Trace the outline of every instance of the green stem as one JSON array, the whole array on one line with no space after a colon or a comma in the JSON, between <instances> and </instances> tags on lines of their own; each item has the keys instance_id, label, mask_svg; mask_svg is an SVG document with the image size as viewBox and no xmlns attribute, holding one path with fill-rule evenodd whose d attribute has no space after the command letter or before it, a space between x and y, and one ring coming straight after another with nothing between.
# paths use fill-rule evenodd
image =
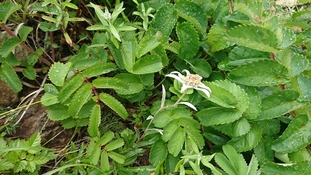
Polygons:
<instances>
[{"instance_id":1,"label":"green stem","mask_svg":"<svg viewBox=\"0 0 311 175\"><path fill-rule=\"evenodd\" d=\"M141 137L137 140L137 143L141 141L145 136L147 132L151 126L151 125L153 122L156 116L162 111L166 109L172 108L177 106L182 99L187 93L188 89L187 90L186 89L174 104L161 107L155 114L153 118L150 121Z\"/></svg>"}]
</instances>

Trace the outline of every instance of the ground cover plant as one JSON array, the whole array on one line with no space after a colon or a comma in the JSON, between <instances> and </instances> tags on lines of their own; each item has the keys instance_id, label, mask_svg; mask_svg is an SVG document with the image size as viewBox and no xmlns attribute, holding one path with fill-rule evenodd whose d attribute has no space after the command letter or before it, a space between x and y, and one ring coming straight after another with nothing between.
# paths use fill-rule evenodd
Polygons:
<instances>
[{"instance_id":1,"label":"ground cover plant","mask_svg":"<svg viewBox=\"0 0 311 175\"><path fill-rule=\"evenodd\" d=\"M21 106L14 106L10 109L1 109L0 119L6 121L1 123L0 146L0 174L125 174L227 174L231 175L280 174L311 174L311 158L310 154L311 132L311 67L310 63L311 43L311 1L305 0L295 1L245 0L227 1L205 0L139 0L125 1L115 0L83 1L41 0L41 1L21 0L0 2L0 23L2 35L0 50L0 78L11 87L14 92L25 95L29 100ZM60 149L46 147L42 141L43 129L24 139L14 137L14 129L18 128L20 122L29 108L38 103L45 106L48 120L59 123L65 131L73 131L65 145ZM19 56L21 48L27 53L23 57ZM20 109L26 109L20 114Z\"/></svg>"}]
</instances>

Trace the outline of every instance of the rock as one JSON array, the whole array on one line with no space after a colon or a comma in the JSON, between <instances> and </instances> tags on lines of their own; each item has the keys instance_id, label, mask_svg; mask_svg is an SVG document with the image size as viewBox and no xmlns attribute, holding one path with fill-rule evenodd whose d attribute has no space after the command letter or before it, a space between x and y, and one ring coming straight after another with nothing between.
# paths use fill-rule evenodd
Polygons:
<instances>
[{"instance_id":1,"label":"rock","mask_svg":"<svg viewBox=\"0 0 311 175\"><path fill-rule=\"evenodd\" d=\"M5 82L0 79L0 106L7 107L7 106L11 106L18 102L19 101L18 94L13 91Z\"/></svg>"}]
</instances>

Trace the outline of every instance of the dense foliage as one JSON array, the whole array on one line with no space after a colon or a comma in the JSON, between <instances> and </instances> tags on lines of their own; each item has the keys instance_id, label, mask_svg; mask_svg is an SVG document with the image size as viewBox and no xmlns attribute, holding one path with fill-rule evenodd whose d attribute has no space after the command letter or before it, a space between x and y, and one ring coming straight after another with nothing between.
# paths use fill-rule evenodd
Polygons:
<instances>
[{"instance_id":1,"label":"dense foliage","mask_svg":"<svg viewBox=\"0 0 311 175\"><path fill-rule=\"evenodd\" d=\"M35 80L42 76L48 79L41 85L44 92L40 102L48 109L48 119L60 122L65 129L75 128L79 130L86 127L84 135L89 136L89 140L84 142L72 142L64 155L53 154L52 151L40 146L40 134L36 133L28 140L4 140L4 131L0 140L0 173L39 174L40 166L55 158L61 162L58 166L48 170L45 174L175 174L227 174L232 175L253 174L311 174L311 158L310 154L311 132L311 112L310 108L311 96L311 27L310 23L311 9L309 0L302 0L292 6L268 0L257 1L249 0L226 1L206 0L170 0L97 1L87 3L76 1L44 0L39 2L35 1L8 1L0 3L0 17L1 27L10 36L2 40L0 51L0 78L4 81L17 93L23 90L21 79ZM115 129L108 128L103 129L107 118L114 118L121 123L132 123L126 127ZM44 41L35 47L29 43L30 35L34 32L47 33ZM21 45L31 52L25 60L17 59L15 49ZM70 48L69 56L64 59L55 57L55 51L61 47ZM65 41L65 46L52 39L58 32ZM70 31L79 25L84 27L77 37ZM28 20L34 18L37 26L18 25ZM139 160L148 155L148 163L141 166Z\"/></svg>"}]
</instances>

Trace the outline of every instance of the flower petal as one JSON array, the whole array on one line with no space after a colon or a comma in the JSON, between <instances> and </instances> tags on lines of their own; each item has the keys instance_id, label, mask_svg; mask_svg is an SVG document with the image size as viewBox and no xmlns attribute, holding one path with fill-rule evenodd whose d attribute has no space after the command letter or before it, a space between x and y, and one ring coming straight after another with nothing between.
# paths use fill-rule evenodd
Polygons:
<instances>
[{"instance_id":1,"label":"flower petal","mask_svg":"<svg viewBox=\"0 0 311 175\"><path fill-rule=\"evenodd\" d=\"M146 120L152 120L154 117L151 115L149 115Z\"/></svg>"},{"instance_id":2,"label":"flower petal","mask_svg":"<svg viewBox=\"0 0 311 175\"><path fill-rule=\"evenodd\" d=\"M183 84L180 92L182 93L187 89L192 88L194 87L184 84Z\"/></svg>"},{"instance_id":3,"label":"flower petal","mask_svg":"<svg viewBox=\"0 0 311 175\"><path fill-rule=\"evenodd\" d=\"M183 104L186 105L196 111L197 111L196 107L192 104L188 102L179 102L179 104Z\"/></svg>"},{"instance_id":4,"label":"flower petal","mask_svg":"<svg viewBox=\"0 0 311 175\"><path fill-rule=\"evenodd\" d=\"M166 93L166 91L164 85L162 85L162 93L161 104L161 108L163 108L165 103Z\"/></svg>"},{"instance_id":5,"label":"flower petal","mask_svg":"<svg viewBox=\"0 0 311 175\"><path fill-rule=\"evenodd\" d=\"M202 83L201 83L197 86L200 88L202 88L208 90L210 93L211 91L211 89L209 87Z\"/></svg>"},{"instance_id":6,"label":"flower petal","mask_svg":"<svg viewBox=\"0 0 311 175\"><path fill-rule=\"evenodd\" d=\"M193 88L200 91L201 91L208 97L210 98L210 91L209 91L206 89L198 87Z\"/></svg>"},{"instance_id":7,"label":"flower petal","mask_svg":"<svg viewBox=\"0 0 311 175\"><path fill-rule=\"evenodd\" d=\"M165 76L168 77L173 78L177 80L181 83L183 84L184 82L182 74L181 75L178 71L177 74L178 72L178 76L173 74L173 72ZM175 70L174 72L176 72Z\"/></svg>"},{"instance_id":8,"label":"flower petal","mask_svg":"<svg viewBox=\"0 0 311 175\"><path fill-rule=\"evenodd\" d=\"M187 70L185 69L181 72L186 72L186 75L189 75L191 73Z\"/></svg>"}]
</instances>

